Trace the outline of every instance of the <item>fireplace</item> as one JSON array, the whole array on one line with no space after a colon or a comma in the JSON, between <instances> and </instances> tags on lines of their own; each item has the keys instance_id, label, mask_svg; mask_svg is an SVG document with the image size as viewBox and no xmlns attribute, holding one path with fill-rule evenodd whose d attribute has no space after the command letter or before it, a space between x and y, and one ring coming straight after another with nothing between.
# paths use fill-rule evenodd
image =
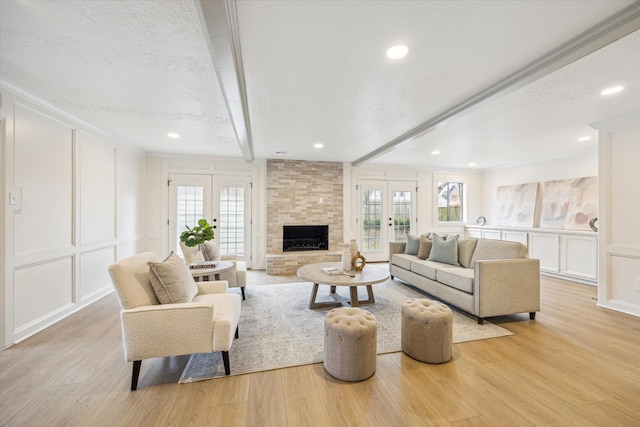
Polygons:
<instances>
[{"instance_id":1,"label":"fireplace","mask_svg":"<svg viewBox=\"0 0 640 427\"><path fill-rule=\"evenodd\" d=\"M328 229L329 225L299 225L291 226L283 225L283 252L305 251L316 250L328 250Z\"/></svg>"}]
</instances>

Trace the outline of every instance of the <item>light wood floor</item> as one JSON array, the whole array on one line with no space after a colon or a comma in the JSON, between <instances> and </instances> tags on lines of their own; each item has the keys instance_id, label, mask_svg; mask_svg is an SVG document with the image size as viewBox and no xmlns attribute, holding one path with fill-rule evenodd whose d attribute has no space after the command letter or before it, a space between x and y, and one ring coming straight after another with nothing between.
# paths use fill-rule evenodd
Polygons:
<instances>
[{"instance_id":1,"label":"light wood floor","mask_svg":"<svg viewBox=\"0 0 640 427\"><path fill-rule=\"evenodd\" d=\"M236 376L182 385L176 384L189 356L143 360L138 391L130 392L131 363L124 362L119 321L119 306L113 294L21 343L0 352L0 425L7 426L340 426L549 426L640 426L640 319L595 306L596 288L542 276L542 310L532 322L526 314L490 319L513 332L513 336L454 345L453 360L443 365L422 364L399 353L378 356L376 374L366 382L344 383L330 377L320 364ZM252 270L246 295L251 299L251 286L272 282L298 281L296 277L270 277Z\"/></svg>"}]
</instances>

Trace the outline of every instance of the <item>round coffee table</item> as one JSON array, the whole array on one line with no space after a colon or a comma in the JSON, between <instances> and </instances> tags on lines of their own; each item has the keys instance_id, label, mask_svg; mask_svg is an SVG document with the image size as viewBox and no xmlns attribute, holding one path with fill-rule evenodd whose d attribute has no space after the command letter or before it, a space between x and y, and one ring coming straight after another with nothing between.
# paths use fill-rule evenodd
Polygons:
<instances>
[{"instance_id":1,"label":"round coffee table","mask_svg":"<svg viewBox=\"0 0 640 427\"><path fill-rule=\"evenodd\" d=\"M230 261L216 261L215 267L201 268L190 268L190 272L193 277L197 282L202 277L210 276L214 276L215 280L219 280L219 274L223 272L233 269L234 263Z\"/></svg>"},{"instance_id":2,"label":"round coffee table","mask_svg":"<svg viewBox=\"0 0 640 427\"><path fill-rule=\"evenodd\" d=\"M345 272L348 274L330 275L323 271L324 268L337 268L341 270L341 263L329 262L304 265L297 270L297 276L303 280L313 282L313 288L309 304L309 308L326 308L342 306L353 307L357 307L362 304L370 304L375 302L372 285L386 281L390 276L389 272L386 268L369 264L361 272L351 271ZM330 285L330 296L337 302L316 302L319 285ZM350 287L350 301L336 293L337 286L346 286ZM368 295L368 299L364 300L358 300L357 286L366 286Z\"/></svg>"}]
</instances>

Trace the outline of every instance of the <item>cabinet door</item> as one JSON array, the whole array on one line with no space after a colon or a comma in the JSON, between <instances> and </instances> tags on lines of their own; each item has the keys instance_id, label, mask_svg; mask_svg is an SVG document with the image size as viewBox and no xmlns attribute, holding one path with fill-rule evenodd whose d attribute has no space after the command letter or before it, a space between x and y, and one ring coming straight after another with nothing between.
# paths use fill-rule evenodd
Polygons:
<instances>
[{"instance_id":1,"label":"cabinet door","mask_svg":"<svg viewBox=\"0 0 640 427\"><path fill-rule=\"evenodd\" d=\"M482 237L486 239L501 240L501 231L499 230L490 230L484 229L486 230L482 230Z\"/></svg>"},{"instance_id":2,"label":"cabinet door","mask_svg":"<svg viewBox=\"0 0 640 427\"><path fill-rule=\"evenodd\" d=\"M566 235L561 237L561 265L562 273L577 277L595 280L597 279L597 238L594 236L576 236Z\"/></svg>"},{"instance_id":3,"label":"cabinet door","mask_svg":"<svg viewBox=\"0 0 640 427\"><path fill-rule=\"evenodd\" d=\"M482 230L478 229L467 229L466 232L467 237L480 238L482 237Z\"/></svg>"},{"instance_id":4,"label":"cabinet door","mask_svg":"<svg viewBox=\"0 0 640 427\"><path fill-rule=\"evenodd\" d=\"M529 258L539 259L541 271L555 272L556 273L560 271L559 248L559 236L556 234L544 234L530 233Z\"/></svg>"},{"instance_id":5,"label":"cabinet door","mask_svg":"<svg viewBox=\"0 0 640 427\"><path fill-rule=\"evenodd\" d=\"M502 240L516 242L520 243L526 246L528 246L528 240L527 238L528 236L526 232L516 231L508 231L506 230L502 232Z\"/></svg>"}]
</instances>

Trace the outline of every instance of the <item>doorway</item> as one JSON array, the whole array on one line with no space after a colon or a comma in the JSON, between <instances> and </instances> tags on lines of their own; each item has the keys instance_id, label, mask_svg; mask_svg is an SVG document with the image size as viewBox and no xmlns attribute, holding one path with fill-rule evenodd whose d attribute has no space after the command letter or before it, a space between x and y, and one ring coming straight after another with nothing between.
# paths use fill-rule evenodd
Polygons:
<instances>
[{"instance_id":1,"label":"doorway","mask_svg":"<svg viewBox=\"0 0 640 427\"><path fill-rule=\"evenodd\" d=\"M406 241L406 234L411 232L416 227L416 181L395 181L361 180L356 186L359 203L357 220L358 224L358 244L361 254L369 261L389 261L389 241Z\"/></svg>"},{"instance_id":2,"label":"doorway","mask_svg":"<svg viewBox=\"0 0 640 427\"><path fill-rule=\"evenodd\" d=\"M193 227L201 217L207 219L214 229L215 236L214 240L220 248L221 253L237 255L238 259L248 261L251 253L250 247L251 237L251 178L242 176L218 176L211 174L169 174L169 211L168 240L169 250L181 255L179 236L188 227Z\"/></svg>"}]
</instances>

